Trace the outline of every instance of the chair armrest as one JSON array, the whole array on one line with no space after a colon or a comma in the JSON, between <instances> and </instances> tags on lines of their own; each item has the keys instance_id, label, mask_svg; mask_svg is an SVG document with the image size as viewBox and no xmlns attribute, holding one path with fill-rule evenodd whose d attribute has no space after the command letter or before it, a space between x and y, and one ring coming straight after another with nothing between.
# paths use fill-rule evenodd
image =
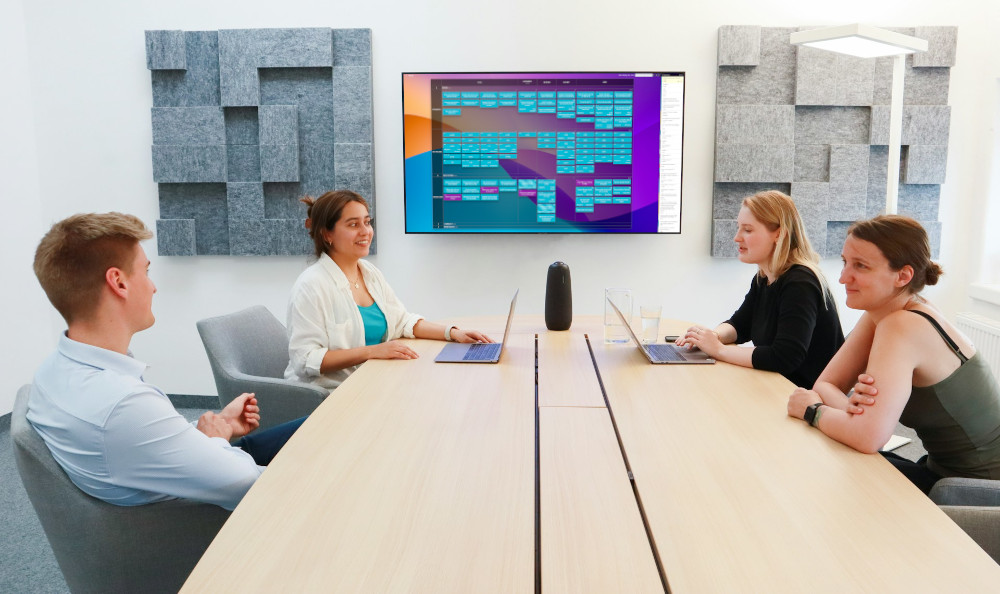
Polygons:
<instances>
[{"instance_id":1,"label":"chair armrest","mask_svg":"<svg viewBox=\"0 0 1000 594\"><path fill-rule=\"evenodd\" d=\"M270 394L305 397L319 405L330 393L329 389L314 384L292 380L259 376L254 376L237 372L229 375L234 383L244 384L251 387L263 385L267 386Z\"/></svg>"},{"instance_id":2,"label":"chair armrest","mask_svg":"<svg viewBox=\"0 0 1000 594\"><path fill-rule=\"evenodd\" d=\"M950 506L944 505L939 507L957 524L995 561L1000 562L1000 507L968 506Z\"/></svg>"},{"instance_id":3,"label":"chair armrest","mask_svg":"<svg viewBox=\"0 0 1000 594\"><path fill-rule=\"evenodd\" d=\"M932 501L939 505L964 506L1000 506L1000 481L996 480L952 477L947 477L939 480L932 488L929 495Z\"/></svg>"}]
</instances>

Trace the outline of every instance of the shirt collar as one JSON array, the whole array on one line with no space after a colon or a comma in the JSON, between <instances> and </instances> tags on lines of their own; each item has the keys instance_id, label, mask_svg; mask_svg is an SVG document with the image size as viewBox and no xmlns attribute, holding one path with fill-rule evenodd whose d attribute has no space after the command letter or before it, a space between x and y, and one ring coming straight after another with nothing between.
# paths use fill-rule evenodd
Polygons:
<instances>
[{"instance_id":1,"label":"shirt collar","mask_svg":"<svg viewBox=\"0 0 1000 594\"><path fill-rule=\"evenodd\" d=\"M323 253L319 258L320 265L331 277L340 289L349 289L350 282L337 263L333 261L329 254ZM368 281L368 268L370 265L365 259L360 259L359 264L362 276Z\"/></svg>"},{"instance_id":2,"label":"shirt collar","mask_svg":"<svg viewBox=\"0 0 1000 594\"><path fill-rule=\"evenodd\" d=\"M75 361L100 369L109 369L123 374L141 379L148 366L144 363L133 358L131 354L125 355L109 350L72 340L64 332L60 337L58 344L58 351L64 356Z\"/></svg>"}]
</instances>

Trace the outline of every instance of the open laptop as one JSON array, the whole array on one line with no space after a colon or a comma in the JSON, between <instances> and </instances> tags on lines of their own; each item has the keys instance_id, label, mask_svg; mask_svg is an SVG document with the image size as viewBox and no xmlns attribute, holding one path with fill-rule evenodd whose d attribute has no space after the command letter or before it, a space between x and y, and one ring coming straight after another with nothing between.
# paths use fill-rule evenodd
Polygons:
<instances>
[{"instance_id":1,"label":"open laptop","mask_svg":"<svg viewBox=\"0 0 1000 594\"><path fill-rule=\"evenodd\" d=\"M503 338L500 343L448 343L436 357L434 362L445 363L498 363L508 338L516 305L519 290L516 290L511 301Z\"/></svg>"},{"instance_id":2,"label":"open laptop","mask_svg":"<svg viewBox=\"0 0 1000 594\"><path fill-rule=\"evenodd\" d=\"M616 305L609 299L608 301L623 324L632 340L651 364L712 364L717 362L705 353L699 350L690 351L686 348L671 344L643 344L635 334L628 321Z\"/></svg>"}]
</instances>

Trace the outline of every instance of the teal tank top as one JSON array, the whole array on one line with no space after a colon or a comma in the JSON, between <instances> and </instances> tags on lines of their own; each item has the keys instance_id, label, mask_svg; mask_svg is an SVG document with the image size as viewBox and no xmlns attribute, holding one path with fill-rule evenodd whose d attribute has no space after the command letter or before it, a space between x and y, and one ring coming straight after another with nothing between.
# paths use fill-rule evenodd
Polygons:
<instances>
[{"instance_id":1,"label":"teal tank top","mask_svg":"<svg viewBox=\"0 0 1000 594\"><path fill-rule=\"evenodd\" d=\"M358 306L363 322L365 334L365 345L369 346L382 343L387 331L387 323L385 315L375 302L370 306L364 307Z\"/></svg>"}]
</instances>

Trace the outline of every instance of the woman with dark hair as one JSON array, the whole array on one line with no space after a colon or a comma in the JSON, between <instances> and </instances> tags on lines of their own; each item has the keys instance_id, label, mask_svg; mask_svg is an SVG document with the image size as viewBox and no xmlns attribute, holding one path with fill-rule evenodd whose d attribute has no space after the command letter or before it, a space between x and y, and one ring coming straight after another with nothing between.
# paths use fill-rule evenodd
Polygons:
<instances>
[{"instance_id":1,"label":"woman with dark hair","mask_svg":"<svg viewBox=\"0 0 1000 594\"><path fill-rule=\"evenodd\" d=\"M285 372L285 378L314 383L333 390L359 365L369 359L414 359L419 355L397 339L402 337L436 339L461 342L493 342L481 332L434 324L407 310L375 266L363 259L368 255L373 234L369 205L363 197L353 191L339 190L326 193L316 199L307 197L302 200L308 207L306 226L313 241L317 261L301 274L292 288L287 315L287 330L289 338L289 364Z\"/></svg>"},{"instance_id":2,"label":"woman with dark hair","mask_svg":"<svg viewBox=\"0 0 1000 594\"><path fill-rule=\"evenodd\" d=\"M898 421L915 430L929 454L916 463L890 453L885 456L925 493L943 476L1000 479L1000 388L986 363L967 339L920 292L925 286L936 284L943 270L931 260L927 234L918 222L905 216L885 215L852 224L842 251L844 266L839 282L846 287L848 307L866 311L844 344L820 376L812 390L798 389L789 398L788 415L805 420L827 435L862 452L875 453L888 441Z\"/></svg>"},{"instance_id":3,"label":"woman with dark hair","mask_svg":"<svg viewBox=\"0 0 1000 594\"><path fill-rule=\"evenodd\" d=\"M741 306L729 319L712 329L698 325L692 326L676 343L681 346L696 347L718 360L746 367L778 372L798 386L810 386L845 340L836 308L818 263L819 257L810 245L802 220L791 198L780 191L763 191L744 199L737 220L737 230L734 240L737 244L739 261L757 266L757 272ZM738 346L749 341L753 342L753 348Z\"/></svg>"}]
</instances>

